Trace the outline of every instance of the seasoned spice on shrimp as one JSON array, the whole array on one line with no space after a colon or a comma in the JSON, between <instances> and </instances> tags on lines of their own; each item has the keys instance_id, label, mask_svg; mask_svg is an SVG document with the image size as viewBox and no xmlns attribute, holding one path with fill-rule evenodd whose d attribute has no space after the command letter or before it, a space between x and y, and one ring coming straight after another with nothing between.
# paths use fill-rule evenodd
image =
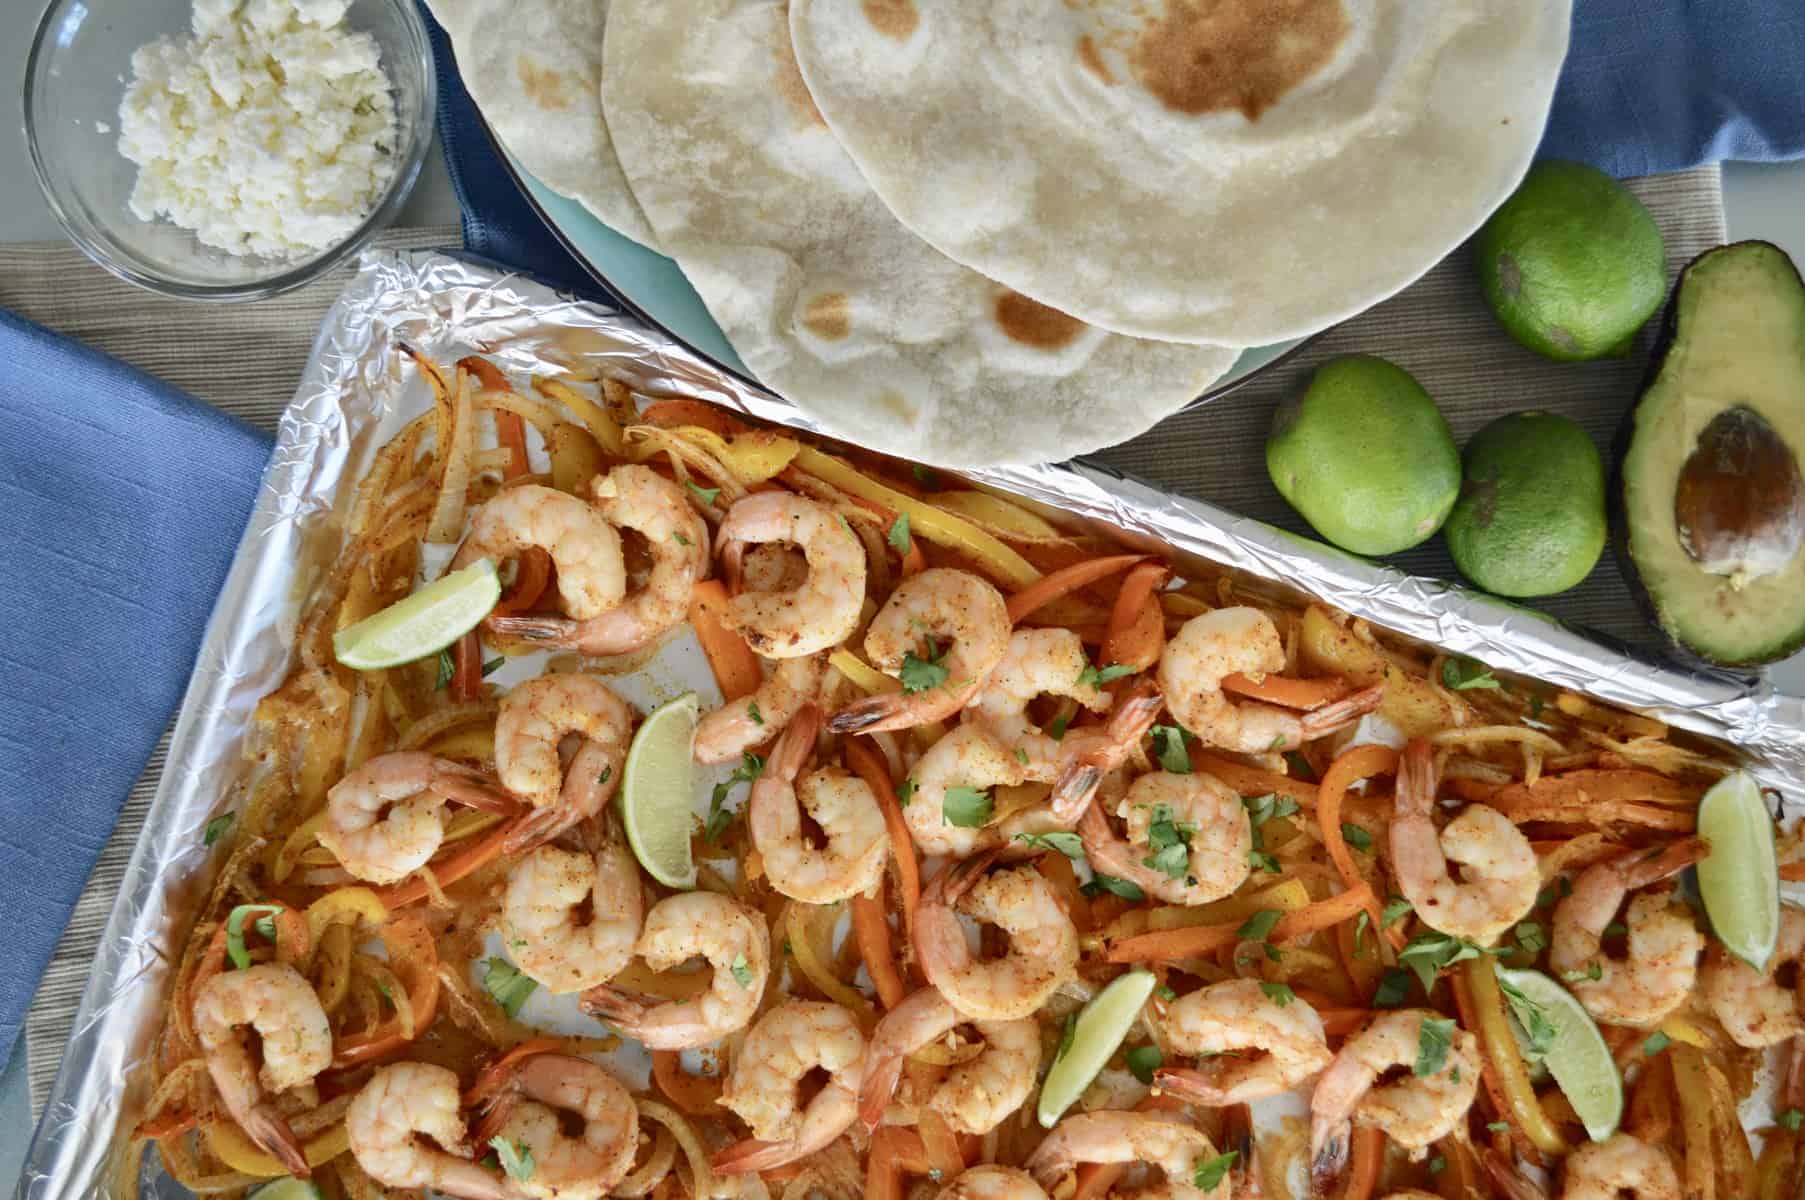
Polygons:
<instances>
[{"instance_id":1,"label":"seasoned spice on shrimp","mask_svg":"<svg viewBox=\"0 0 1805 1200\"><path fill-rule=\"evenodd\" d=\"M869 786L844 770L827 766L803 775L802 769L814 751L821 720L820 710L810 705L789 723L751 789L748 805L748 828L773 887L786 896L812 904L827 904L869 891L878 883L889 849L889 840L881 811ZM804 809L821 832L825 845L818 848L805 836L802 818Z\"/></svg>"}]
</instances>

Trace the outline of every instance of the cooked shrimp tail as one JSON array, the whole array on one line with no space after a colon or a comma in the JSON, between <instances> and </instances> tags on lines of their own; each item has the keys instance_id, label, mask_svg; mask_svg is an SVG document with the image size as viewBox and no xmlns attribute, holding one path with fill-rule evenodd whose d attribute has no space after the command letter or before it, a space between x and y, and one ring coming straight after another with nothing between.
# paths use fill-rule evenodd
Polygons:
<instances>
[{"instance_id":1,"label":"cooked shrimp tail","mask_svg":"<svg viewBox=\"0 0 1805 1200\"><path fill-rule=\"evenodd\" d=\"M1156 682L1142 678L1119 698L1100 737L1083 738L1080 731L1068 732L1067 738L1076 741L1070 759L1054 783L1048 802L1055 817L1068 824L1076 822L1088 806L1105 774L1121 765L1160 715L1164 700Z\"/></svg>"},{"instance_id":2,"label":"cooked shrimp tail","mask_svg":"<svg viewBox=\"0 0 1805 1200\"><path fill-rule=\"evenodd\" d=\"M1303 738L1307 740L1324 736L1354 723L1363 716L1376 710L1384 700L1384 684L1374 684L1356 691L1341 699L1306 712L1299 720Z\"/></svg>"}]
</instances>

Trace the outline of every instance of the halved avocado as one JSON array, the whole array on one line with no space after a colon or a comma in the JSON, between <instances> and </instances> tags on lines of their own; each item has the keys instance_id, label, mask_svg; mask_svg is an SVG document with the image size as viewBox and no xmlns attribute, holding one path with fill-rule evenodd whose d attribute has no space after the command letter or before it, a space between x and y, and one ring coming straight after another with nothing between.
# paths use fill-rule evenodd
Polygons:
<instances>
[{"instance_id":1,"label":"halved avocado","mask_svg":"<svg viewBox=\"0 0 1805 1200\"><path fill-rule=\"evenodd\" d=\"M1749 240L1701 254L1682 274L1667 308L1662 343L1641 396L1626 420L1620 466L1621 548L1641 596L1662 631L1681 648L1711 664L1744 667L1780 660L1805 645L1805 485L1799 465L1805 449L1805 283L1786 253L1769 243Z\"/></svg>"}]
</instances>

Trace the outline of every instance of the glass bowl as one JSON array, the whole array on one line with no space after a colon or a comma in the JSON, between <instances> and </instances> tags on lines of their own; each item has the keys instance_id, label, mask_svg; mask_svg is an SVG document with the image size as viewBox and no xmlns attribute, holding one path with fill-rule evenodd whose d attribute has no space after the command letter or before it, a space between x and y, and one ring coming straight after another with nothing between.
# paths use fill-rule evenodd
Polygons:
<instances>
[{"instance_id":1,"label":"glass bowl","mask_svg":"<svg viewBox=\"0 0 1805 1200\"><path fill-rule=\"evenodd\" d=\"M412 0L353 0L344 24L374 36L394 95L397 125L395 171L375 208L345 240L310 257L287 259L232 255L201 243L193 233L162 219L147 221L135 215L128 204L139 169L119 151L119 109L136 49L160 37L189 31L194 0L51 0L37 28L25 70L24 123L32 162L45 198L72 240L105 270L146 289L180 298L221 301L264 298L305 284L359 249L396 217L416 178L432 138L436 84L428 34Z\"/></svg>"}]
</instances>

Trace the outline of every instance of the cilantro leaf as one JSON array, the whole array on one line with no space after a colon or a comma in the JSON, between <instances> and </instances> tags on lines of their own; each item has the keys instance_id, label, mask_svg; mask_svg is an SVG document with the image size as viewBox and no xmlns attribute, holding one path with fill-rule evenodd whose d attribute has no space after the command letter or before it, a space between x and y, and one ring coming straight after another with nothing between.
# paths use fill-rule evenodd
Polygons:
<instances>
[{"instance_id":1,"label":"cilantro leaf","mask_svg":"<svg viewBox=\"0 0 1805 1200\"><path fill-rule=\"evenodd\" d=\"M897 517L887 533L887 542L900 556L908 556L912 546L909 514L903 511Z\"/></svg>"},{"instance_id":2,"label":"cilantro leaf","mask_svg":"<svg viewBox=\"0 0 1805 1200\"><path fill-rule=\"evenodd\" d=\"M1239 940L1263 941L1267 939L1283 915L1279 910L1259 910L1252 914L1238 929L1236 935Z\"/></svg>"},{"instance_id":3,"label":"cilantro leaf","mask_svg":"<svg viewBox=\"0 0 1805 1200\"><path fill-rule=\"evenodd\" d=\"M485 678L499 669L505 664L506 660L504 656L498 656L483 662L481 669L481 675Z\"/></svg>"},{"instance_id":4,"label":"cilantro leaf","mask_svg":"<svg viewBox=\"0 0 1805 1200\"><path fill-rule=\"evenodd\" d=\"M1177 998L1177 994L1175 990L1166 985L1162 984L1156 987L1155 993L1161 999L1167 1002L1171 1002Z\"/></svg>"},{"instance_id":5,"label":"cilantro leaf","mask_svg":"<svg viewBox=\"0 0 1805 1200\"><path fill-rule=\"evenodd\" d=\"M939 481L937 473L931 469L914 463L911 468L914 477L919 484L930 487L937 486Z\"/></svg>"},{"instance_id":6,"label":"cilantro leaf","mask_svg":"<svg viewBox=\"0 0 1805 1200\"><path fill-rule=\"evenodd\" d=\"M671 535L672 539L680 545L685 547L689 547L693 544L691 540L681 532L673 531Z\"/></svg>"},{"instance_id":7,"label":"cilantro leaf","mask_svg":"<svg viewBox=\"0 0 1805 1200\"><path fill-rule=\"evenodd\" d=\"M1489 1132L1508 1132L1510 1128L1509 1122L1500 1120L1488 1123L1485 1127Z\"/></svg>"},{"instance_id":8,"label":"cilantro leaf","mask_svg":"<svg viewBox=\"0 0 1805 1200\"><path fill-rule=\"evenodd\" d=\"M1374 1008L1396 1008L1401 1006L1407 997L1411 975L1409 971L1399 968L1391 968L1384 973L1375 991L1373 1002Z\"/></svg>"},{"instance_id":9,"label":"cilantro leaf","mask_svg":"<svg viewBox=\"0 0 1805 1200\"><path fill-rule=\"evenodd\" d=\"M992 800L988 792L965 786L946 787L943 798L943 815L948 824L965 828L980 828L990 820L993 810Z\"/></svg>"},{"instance_id":10,"label":"cilantro leaf","mask_svg":"<svg viewBox=\"0 0 1805 1200\"><path fill-rule=\"evenodd\" d=\"M1442 1155L1438 1154L1429 1159L1427 1166L1427 1170L1432 1177L1438 1175L1446 1169L1446 1158ZM1459 1082L1456 1078L1455 1082Z\"/></svg>"},{"instance_id":11,"label":"cilantro leaf","mask_svg":"<svg viewBox=\"0 0 1805 1200\"><path fill-rule=\"evenodd\" d=\"M1061 713L1054 718L1046 728L1045 732L1056 742L1062 741L1069 726L1071 717L1065 713Z\"/></svg>"},{"instance_id":12,"label":"cilantro leaf","mask_svg":"<svg viewBox=\"0 0 1805 1200\"><path fill-rule=\"evenodd\" d=\"M1156 724L1149 729L1149 734L1154 744L1155 754L1163 770L1175 774L1187 774L1192 770L1186 746L1189 741L1194 740L1194 736L1180 726Z\"/></svg>"},{"instance_id":13,"label":"cilantro leaf","mask_svg":"<svg viewBox=\"0 0 1805 1200\"><path fill-rule=\"evenodd\" d=\"M756 700L749 700L748 705L748 716L755 724L762 727L765 722Z\"/></svg>"},{"instance_id":14,"label":"cilantro leaf","mask_svg":"<svg viewBox=\"0 0 1805 1200\"><path fill-rule=\"evenodd\" d=\"M1478 957L1484 952L1481 948L1464 939L1433 931L1427 931L1410 940L1398 954L1398 962L1414 970L1422 983L1425 994L1430 992L1440 971L1459 962Z\"/></svg>"},{"instance_id":15,"label":"cilantro leaf","mask_svg":"<svg viewBox=\"0 0 1805 1200\"><path fill-rule=\"evenodd\" d=\"M1296 998L1295 992L1287 985L1281 982L1263 982L1259 985L1264 994L1278 1007L1283 1008Z\"/></svg>"},{"instance_id":16,"label":"cilantro leaf","mask_svg":"<svg viewBox=\"0 0 1805 1200\"><path fill-rule=\"evenodd\" d=\"M1197 832L1193 825L1176 822L1171 806L1160 804L1154 806L1147 832L1147 846L1153 853L1143 861L1143 865L1162 872L1174 879L1185 879L1189 866L1189 840Z\"/></svg>"},{"instance_id":17,"label":"cilantro leaf","mask_svg":"<svg viewBox=\"0 0 1805 1200\"><path fill-rule=\"evenodd\" d=\"M916 790L916 784L912 778L906 778L896 789L900 807L906 808L911 801Z\"/></svg>"},{"instance_id":18,"label":"cilantro leaf","mask_svg":"<svg viewBox=\"0 0 1805 1200\"><path fill-rule=\"evenodd\" d=\"M1467 658L1449 658L1443 662L1441 677L1443 685L1452 690L1489 689L1500 689L1502 685L1483 664Z\"/></svg>"},{"instance_id":19,"label":"cilantro leaf","mask_svg":"<svg viewBox=\"0 0 1805 1200\"><path fill-rule=\"evenodd\" d=\"M744 955L740 954L735 956L730 965L730 972L735 980L741 987L748 988L753 984L754 976Z\"/></svg>"},{"instance_id":20,"label":"cilantro leaf","mask_svg":"<svg viewBox=\"0 0 1805 1200\"><path fill-rule=\"evenodd\" d=\"M928 659L920 658L912 652L905 652L898 677L904 691L911 694L929 690L942 686L948 678L949 671L931 651Z\"/></svg>"},{"instance_id":21,"label":"cilantro leaf","mask_svg":"<svg viewBox=\"0 0 1805 1200\"><path fill-rule=\"evenodd\" d=\"M1143 1084L1152 1084L1154 1071L1163 1065L1163 1054L1157 1046L1145 1045L1131 1049L1125 1053L1125 1063L1132 1075Z\"/></svg>"},{"instance_id":22,"label":"cilantro leaf","mask_svg":"<svg viewBox=\"0 0 1805 1200\"><path fill-rule=\"evenodd\" d=\"M1268 852L1261 850L1250 850L1247 858L1249 869L1275 874L1281 872L1281 867L1275 856ZM1360 916L1365 916L1364 911Z\"/></svg>"},{"instance_id":23,"label":"cilantro leaf","mask_svg":"<svg viewBox=\"0 0 1805 1200\"><path fill-rule=\"evenodd\" d=\"M711 506L715 504L721 491L720 487L710 488L703 488L690 481L686 481L686 486L701 502L705 506Z\"/></svg>"},{"instance_id":24,"label":"cilantro leaf","mask_svg":"<svg viewBox=\"0 0 1805 1200\"><path fill-rule=\"evenodd\" d=\"M1016 834L1015 841L1034 848L1054 850L1075 861L1085 861L1085 853L1081 838L1076 833L1055 830L1044 834L1028 833Z\"/></svg>"},{"instance_id":25,"label":"cilantro leaf","mask_svg":"<svg viewBox=\"0 0 1805 1200\"><path fill-rule=\"evenodd\" d=\"M1076 681L1078 685L1097 687L1135 673L1135 668L1128 665L1110 664L1100 668L1088 665L1081 671Z\"/></svg>"},{"instance_id":26,"label":"cilantro leaf","mask_svg":"<svg viewBox=\"0 0 1805 1200\"><path fill-rule=\"evenodd\" d=\"M1341 830L1344 841L1354 849L1363 853L1371 851L1373 844L1373 839L1370 833L1360 826L1344 821L1341 825Z\"/></svg>"},{"instance_id":27,"label":"cilantro leaf","mask_svg":"<svg viewBox=\"0 0 1805 1200\"><path fill-rule=\"evenodd\" d=\"M1284 757L1291 774L1302 781L1314 783L1317 779L1317 774L1309 762L1300 751L1286 751Z\"/></svg>"},{"instance_id":28,"label":"cilantro leaf","mask_svg":"<svg viewBox=\"0 0 1805 1200\"><path fill-rule=\"evenodd\" d=\"M1420 1077L1433 1076L1442 1070L1452 1045L1455 1022L1450 1018L1423 1017L1420 1027L1418 1053L1413 1068L1414 1074Z\"/></svg>"},{"instance_id":29,"label":"cilantro leaf","mask_svg":"<svg viewBox=\"0 0 1805 1200\"><path fill-rule=\"evenodd\" d=\"M1195 1165L1193 1183L1198 1190L1209 1192L1221 1185L1238 1157L1238 1152L1231 1151L1206 1160L1200 1158Z\"/></svg>"},{"instance_id":30,"label":"cilantro leaf","mask_svg":"<svg viewBox=\"0 0 1805 1200\"><path fill-rule=\"evenodd\" d=\"M1386 929L1390 927L1403 917L1413 911L1413 906L1408 900L1400 896L1391 896L1381 912L1381 928Z\"/></svg>"},{"instance_id":31,"label":"cilantro leaf","mask_svg":"<svg viewBox=\"0 0 1805 1200\"><path fill-rule=\"evenodd\" d=\"M500 957L490 957L484 961L484 988L510 1018L516 1016L524 1002L538 986L535 981L521 972L511 963Z\"/></svg>"},{"instance_id":32,"label":"cilantro leaf","mask_svg":"<svg viewBox=\"0 0 1805 1200\"><path fill-rule=\"evenodd\" d=\"M438 691L446 688L455 674L455 661L450 649L442 649L437 654L436 674L433 690Z\"/></svg>"},{"instance_id":33,"label":"cilantro leaf","mask_svg":"<svg viewBox=\"0 0 1805 1200\"><path fill-rule=\"evenodd\" d=\"M1805 1122L1805 1113L1796 1108L1788 1108L1778 1115L1777 1122L1780 1126L1790 1131L1797 1132Z\"/></svg>"},{"instance_id":34,"label":"cilantro leaf","mask_svg":"<svg viewBox=\"0 0 1805 1200\"><path fill-rule=\"evenodd\" d=\"M1093 896L1100 892L1107 892L1131 902L1140 902L1145 900L1145 893L1139 886L1131 881L1098 872L1093 872L1092 880L1079 889L1087 896Z\"/></svg>"},{"instance_id":35,"label":"cilantro leaf","mask_svg":"<svg viewBox=\"0 0 1805 1200\"><path fill-rule=\"evenodd\" d=\"M1060 1041L1055 1053L1054 1062L1056 1063L1063 1059L1070 1051L1075 1042L1078 1017L1077 1011L1067 1014L1062 1030Z\"/></svg>"},{"instance_id":36,"label":"cilantro leaf","mask_svg":"<svg viewBox=\"0 0 1805 1200\"><path fill-rule=\"evenodd\" d=\"M516 1143L498 1135L490 1139L489 1145L495 1150L498 1163L513 1180L522 1181L530 1179L536 1170L532 1150L524 1142Z\"/></svg>"},{"instance_id":37,"label":"cilantro leaf","mask_svg":"<svg viewBox=\"0 0 1805 1200\"><path fill-rule=\"evenodd\" d=\"M203 845L209 847L215 844L222 835L230 828L236 817L236 812L227 812L211 819L203 829Z\"/></svg>"},{"instance_id":38,"label":"cilantro leaf","mask_svg":"<svg viewBox=\"0 0 1805 1200\"><path fill-rule=\"evenodd\" d=\"M1553 1043L1556 1033L1554 1024L1543 1006L1532 1000L1517 987L1501 977L1497 981L1512 1015L1524 1033L1526 1056L1537 1060L1545 1055Z\"/></svg>"},{"instance_id":39,"label":"cilantro leaf","mask_svg":"<svg viewBox=\"0 0 1805 1200\"><path fill-rule=\"evenodd\" d=\"M1528 921L1518 922L1514 932L1518 944L1526 953L1535 954L1546 948L1549 943L1547 932L1540 923Z\"/></svg>"},{"instance_id":40,"label":"cilantro leaf","mask_svg":"<svg viewBox=\"0 0 1805 1200\"><path fill-rule=\"evenodd\" d=\"M1658 1030L1647 1038L1643 1044L1642 1049L1645 1056L1652 1057L1664 1051L1671 1043L1671 1038L1666 1034Z\"/></svg>"},{"instance_id":41,"label":"cilantro leaf","mask_svg":"<svg viewBox=\"0 0 1805 1200\"><path fill-rule=\"evenodd\" d=\"M1568 982L1574 982L1597 981L1602 979L1602 968L1597 960L1589 960L1585 967L1564 972L1562 978Z\"/></svg>"},{"instance_id":42,"label":"cilantro leaf","mask_svg":"<svg viewBox=\"0 0 1805 1200\"><path fill-rule=\"evenodd\" d=\"M763 772L766 760L748 751L743 753L741 763L726 781L716 784L711 794L710 807L704 826L704 841L711 843L717 841L736 815L734 811L727 809L724 804L736 784L754 782Z\"/></svg>"}]
</instances>

